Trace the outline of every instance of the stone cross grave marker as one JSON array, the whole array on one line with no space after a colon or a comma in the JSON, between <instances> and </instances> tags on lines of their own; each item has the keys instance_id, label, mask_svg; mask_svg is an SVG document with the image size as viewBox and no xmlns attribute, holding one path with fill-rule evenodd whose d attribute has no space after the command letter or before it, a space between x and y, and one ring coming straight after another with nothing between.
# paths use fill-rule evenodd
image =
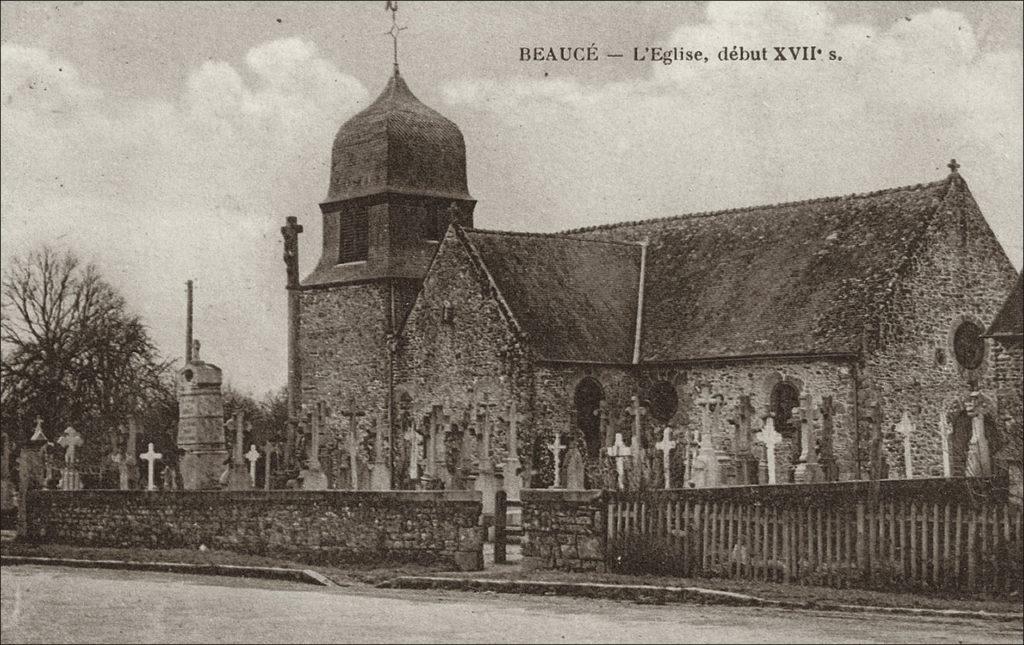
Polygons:
<instances>
[{"instance_id":1,"label":"stone cross grave marker","mask_svg":"<svg viewBox=\"0 0 1024 645\"><path fill-rule=\"evenodd\" d=\"M565 469L566 473L565 489L578 490L585 488L585 461L579 440L573 440L567 452Z\"/></svg>"},{"instance_id":2,"label":"stone cross grave marker","mask_svg":"<svg viewBox=\"0 0 1024 645\"><path fill-rule=\"evenodd\" d=\"M302 489L307 490L326 490L328 486L326 474L322 470L319 459L320 439L320 434L326 411L326 407L323 401L319 401L314 406L310 421L310 441L308 449L308 459L307 468L300 473L302 480Z\"/></svg>"},{"instance_id":3,"label":"stone cross grave marker","mask_svg":"<svg viewBox=\"0 0 1024 645\"><path fill-rule=\"evenodd\" d=\"M476 406L482 410L480 427L479 464L479 468L482 473L490 473L493 469L490 446L492 418L492 409L500 405L494 401L490 401L487 392L483 392L481 400Z\"/></svg>"},{"instance_id":4,"label":"stone cross grave marker","mask_svg":"<svg viewBox=\"0 0 1024 645\"><path fill-rule=\"evenodd\" d=\"M423 437L417 430L415 426L416 423L414 419L408 430L404 433L403 438L409 443L409 466L408 475L411 480L415 481L419 479L419 459L422 448Z\"/></svg>"},{"instance_id":5,"label":"stone cross grave marker","mask_svg":"<svg viewBox=\"0 0 1024 645\"><path fill-rule=\"evenodd\" d=\"M756 435L756 439L765 445L766 449L766 455L768 484L772 485L776 484L776 445L783 439L782 435L775 430L774 422L774 418L770 416L765 419L762 430Z\"/></svg>"},{"instance_id":6,"label":"stone cross grave marker","mask_svg":"<svg viewBox=\"0 0 1024 645\"><path fill-rule=\"evenodd\" d=\"M235 428L235 436L232 448L232 455L226 472L222 477L222 482L227 490L248 490L252 488L252 479L246 466L244 451L244 441L246 424L244 411L238 410L233 417Z\"/></svg>"},{"instance_id":7,"label":"stone cross grave marker","mask_svg":"<svg viewBox=\"0 0 1024 645\"><path fill-rule=\"evenodd\" d=\"M376 490L389 490L391 486L391 480L389 464L385 454L384 441L385 428L379 412L371 417L372 428L371 429L374 434L374 458L371 467L371 489Z\"/></svg>"},{"instance_id":8,"label":"stone cross grave marker","mask_svg":"<svg viewBox=\"0 0 1024 645\"><path fill-rule=\"evenodd\" d=\"M758 483L757 462L752 450L753 436L759 422L757 418L749 395L742 395L739 400L739 404L729 421L733 426L733 453L736 477L736 483L740 485L752 485Z\"/></svg>"},{"instance_id":9,"label":"stone cross grave marker","mask_svg":"<svg viewBox=\"0 0 1024 645\"><path fill-rule=\"evenodd\" d=\"M148 452L140 454L140 458L148 462L148 480L147 491L155 491L156 489L154 473L155 462L163 457L162 453L155 452L154 445L151 441L148 445Z\"/></svg>"},{"instance_id":10,"label":"stone cross grave marker","mask_svg":"<svg viewBox=\"0 0 1024 645\"><path fill-rule=\"evenodd\" d=\"M547 444L547 449L553 454L553 461L554 475L552 488L561 488L560 476L561 464L561 452L567 447L561 443L561 434L557 430L554 434L554 439L552 443Z\"/></svg>"},{"instance_id":11,"label":"stone cross grave marker","mask_svg":"<svg viewBox=\"0 0 1024 645\"><path fill-rule=\"evenodd\" d=\"M912 451L911 440L911 436L915 429L915 427L908 413L905 409L902 413L901 420L895 426L895 431L902 436L904 460L905 479L913 479Z\"/></svg>"},{"instance_id":12,"label":"stone cross grave marker","mask_svg":"<svg viewBox=\"0 0 1024 645\"><path fill-rule=\"evenodd\" d=\"M77 463L77 448L83 445L84 441L80 435L73 427L68 426L57 442L60 445L65 448L65 463L69 466L75 466Z\"/></svg>"},{"instance_id":13,"label":"stone cross grave marker","mask_svg":"<svg viewBox=\"0 0 1024 645\"><path fill-rule=\"evenodd\" d=\"M349 427L346 439L346 445L349 458L350 484L352 490L358 490L358 462L357 458L358 454L357 418L365 415L365 412L357 409L354 395L348 396L348 409L340 411L341 415L348 418L349 422Z\"/></svg>"},{"instance_id":14,"label":"stone cross grave marker","mask_svg":"<svg viewBox=\"0 0 1024 645\"><path fill-rule=\"evenodd\" d=\"M663 430L663 439L655 444L655 448L663 453L663 471L664 487L666 490L671 488L671 451L676 447L677 442L672 440L672 429L666 426Z\"/></svg>"},{"instance_id":15,"label":"stone cross grave marker","mask_svg":"<svg viewBox=\"0 0 1024 645\"><path fill-rule=\"evenodd\" d=\"M257 449L255 444L251 444L248 452L244 455L245 459L249 461L249 474L253 487L256 483L256 472L257 462L261 455Z\"/></svg>"},{"instance_id":16,"label":"stone cross grave marker","mask_svg":"<svg viewBox=\"0 0 1024 645\"><path fill-rule=\"evenodd\" d=\"M521 482L520 473L522 465L519 457L518 438L518 427L523 418L517 409L514 397L509 403L506 415L506 420L508 424L508 450L507 457L503 466L503 486L508 495L508 499L514 501L520 501Z\"/></svg>"},{"instance_id":17,"label":"stone cross grave marker","mask_svg":"<svg viewBox=\"0 0 1024 645\"><path fill-rule=\"evenodd\" d=\"M720 397L712 395L708 386L704 386L694 403L701 407L701 428L700 445L697 457L694 459L693 472L694 470L693 482L698 487L714 487L720 484L719 464L713 440L713 427L712 414L720 411L722 401Z\"/></svg>"},{"instance_id":18,"label":"stone cross grave marker","mask_svg":"<svg viewBox=\"0 0 1024 645\"><path fill-rule=\"evenodd\" d=\"M647 413L647 408L640 405L638 396L631 396L631 405L625 409L625 412L631 416L633 420L633 435L630 447L634 450L641 450L643 447L642 432L642 419Z\"/></svg>"},{"instance_id":19,"label":"stone cross grave marker","mask_svg":"<svg viewBox=\"0 0 1024 645\"><path fill-rule=\"evenodd\" d=\"M950 439L951 429L945 412L940 411L938 425L942 454L943 477L952 477L952 469L950 447Z\"/></svg>"},{"instance_id":20,"label":"stone cross grave marker","mask_svg":"<svg viewBox=\"0 0 1024 645\"><path fill-rule=\"evenodd\" d=\"M614 444L606 449L608 455L614 458L616 463L617 481L618 489L623 490L625 481L625 458L631 456L632 452L630 448L623 442L622 433L616 433Z\"/></svg>"}]
</instances>

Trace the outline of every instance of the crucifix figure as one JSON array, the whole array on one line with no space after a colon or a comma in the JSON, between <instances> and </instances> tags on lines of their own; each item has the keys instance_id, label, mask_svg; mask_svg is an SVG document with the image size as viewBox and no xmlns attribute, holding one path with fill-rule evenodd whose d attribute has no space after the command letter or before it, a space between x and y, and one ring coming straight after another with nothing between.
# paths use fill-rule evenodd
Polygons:
<instances>
[{"instance_id":1,"label":"crucifix figure","mask_svg":"<svg viewBox=\"0 0 1024 645\"><path fill-rule=\"evenodd\" d=\"M769 415L764 421L762 430L755 435L756 439L766 446L767 483L771 485L776 484L776 445L783 439L782 435L775 430L774 422L774 418Z\"/></svg>"},{"instance_id":2,"label":"crucifix figure","mask_svg":"<svg viewBox=\"0 0 1024 645\"><path fill-rule=\"evenodd\" d=\"M617 476L617 485L620 490L624 489L625 477L625 458L631 456L632 452L630 448L624 442L621 433L616 433L615 442L612 446L606 448L607 454L615 459Z\"/></svg>"},{"instance_id":3,"label":"crucifix figure","mask_svg":"<svg viewBox=\"0 0 1024 645\"><path fill-rule=\"evenodd\" d=\"M905 479L912 479L913 477L911 436L915 429L915 427L909 416L908 412L903 410L900 422L895 425L895 431L903 437Z\"/></svg>"},{"instance_id":4,"label":"crucifix figure","mask_svg":"<svg viewBox=\"0 0 1024 645\"><path fill-rule=\"evenodd\" d=\"M560 475L561 467L561 452L567 447L561 441L561 434L555 431L553 443L546 444L547 449L553 454L553 463L554 475L552 488L561 488L561 479Z\"/></svg>"},{"instance_id":5,"label":"crucifix figure","mask_svg":"<svg viewBox=\"0 0 1024 645\"><path fill-rule=\"evenodd\" d=\"M154 473L155 462L163 457L162 453L155 452L154 445L151 441L148 445L148 450L146 453L140 454L140 458L148 462L148 482L147 491L155 491L156 489Z\"/></svg>"},{"instance_id":6,"label":"crucifix figure","mask_svg":"<svg viewBox=\"0 0 1024 645\"><path fill-rule=\"evenodd\" d=\"M261 455L257 449L255 444L251 444L249 451L244 455L245 459L249 461L249 474L253 487L256 483L256 470L257 462Z\"/></svg>"},{"instance_id":7,"label":"crucifix figure","mask_svg":"<svg viewBox=\"0 0 1024 645\"><path fill-rule=\"evenodd\" d=\"M386 5L386 11L391 11L392 23L391 29L384 34L392 36L393 42L393 59L394 69L397 74L398 70L398 37L401 31L405 30L407 27L399 27L397 23L398 0L387 0Z\"/></svg>"},{"instance_id":8,"label":"crucifix figure","mask_svg":"<svg viewBox=\"0 0 1024 645\"><path fill-rule=\"evenodd\" d=\"M663 463L664 487L666 490L671 488L671 451L676 447L677 442L672 439L672 429L666 426L663 430L663 439L655 444L655 448L663 453Z\"/></svg>"},{"instance_id":9,"label":"crucifix figure","mask_svg":"<svg viewBox=\"0 0 1024 645\"><path fill-rule=\"evenodd\" d=\"M303 226L297 224L297 218L289 215L286 219L286 225L280 228L284 243L284 251L283 258L286 265L288 287L296 287L299 283L298 252L298 237L303 231Z\"/></svg>"},{"instance_id":10,"label":"crucifix figure","mask_svg":"<svg viewBox=\"0 0 1024 645\"><path fill-rule=\"evenodd\" d=\"M357 428L357 417L364 416L364 412L356 409L355 397L350 395L348 399L348 409L340 411L341 416L349 417L349 429L346 439L347 450L349 458L350 480L351 489L354 490L358 489L358 466L357 457L358 453Z\"/></svg>"}]
</instances>

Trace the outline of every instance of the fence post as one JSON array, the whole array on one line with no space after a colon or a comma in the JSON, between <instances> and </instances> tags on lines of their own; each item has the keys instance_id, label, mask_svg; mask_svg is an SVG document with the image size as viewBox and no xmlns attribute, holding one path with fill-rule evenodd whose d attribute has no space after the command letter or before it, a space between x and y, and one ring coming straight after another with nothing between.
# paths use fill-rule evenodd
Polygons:
<instances>
[{"instance_id":1,"label":"fence post","mask_svg":"<svg viewBox=\"0 0 1024 645\"><path fill-rule=\"evenodd\" d=\"M494 564L506 564L507 560L506 551L507 531L506 533L507 515L507 493L504 489L500 489L495 492L494 519Z\"/></svg>"}]
</instances>

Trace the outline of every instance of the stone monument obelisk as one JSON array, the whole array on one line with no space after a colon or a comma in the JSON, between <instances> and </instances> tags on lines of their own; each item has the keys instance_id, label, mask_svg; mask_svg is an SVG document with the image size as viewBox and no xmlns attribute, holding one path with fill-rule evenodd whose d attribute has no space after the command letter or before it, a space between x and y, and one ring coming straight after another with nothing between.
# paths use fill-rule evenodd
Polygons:
<instances>
[{"instance_id":1,"label":"stone monument obelisk","mask_svg":"<svg viewBox=\"0 0 1024 645\"><path fill-rule=\"evenodd\" d=\"M178 447L185 451L179 463L185 490L212 489L220 488L219 479L227 453L225 446L222 388L222 372L217 366L203 362L199 356L199 342L194 340L191 359L179 373L179 387L178 391L179 413Z\"/></svg>"}]
</instances>

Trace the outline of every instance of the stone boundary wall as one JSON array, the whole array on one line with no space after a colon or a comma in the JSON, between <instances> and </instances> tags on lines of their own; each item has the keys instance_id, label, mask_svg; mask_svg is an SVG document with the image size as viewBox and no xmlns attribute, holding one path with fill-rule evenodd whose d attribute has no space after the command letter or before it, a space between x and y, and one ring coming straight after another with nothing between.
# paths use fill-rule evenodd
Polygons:
<instances>
[{"instance_id":1,"label":"stone boundary wall","mask_svg":"<svg viewBox=\"0 0 1024 645\"><path fill-rule=\"evenodd\" d=\"M539 568L596 571L605 572L607 498L602 490L566 490L524 489L521 493L523 534L521 540L524 568Z\"/></svg>"},{"instance_id":2,"label":"stone boundary wall","mask_svg":"<svg viewBox=\"0 0 1024 645\"><path fill-rule=\"evenodd\" d=\"M197 548L204 543L208 548L290 559L311 564L338 564L368 561L414 563L460 570L480 570L483 566L483 529L477 525L482 508L479 491L399 491L377 492L332 491L182 491L164 492L101 490L65 491L36 491L28 493L26 541L108 547Z\"/></svg>"}]
</instances>

